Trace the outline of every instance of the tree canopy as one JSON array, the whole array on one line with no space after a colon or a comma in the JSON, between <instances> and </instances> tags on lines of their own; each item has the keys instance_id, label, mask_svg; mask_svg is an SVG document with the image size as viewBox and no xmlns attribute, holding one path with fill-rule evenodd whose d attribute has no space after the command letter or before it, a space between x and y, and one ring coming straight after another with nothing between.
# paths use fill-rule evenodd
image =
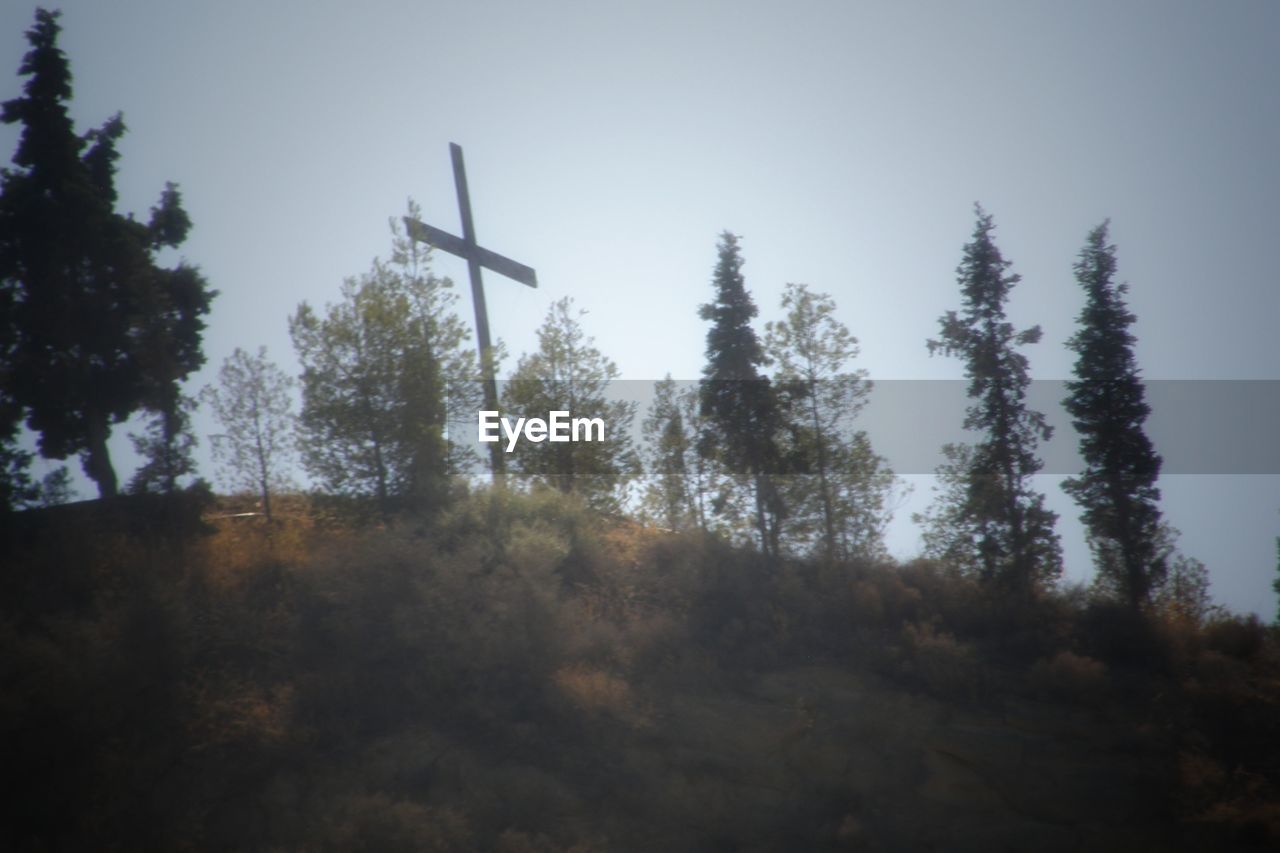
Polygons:
<instances>
[{"instance_id":1,"label":"tree canopy","mask_svg":"<svg viewBox=\"0 0 1280 853\"><path fill-rule=\"evenodd\" d=\"M854 429L854 421L873 388L864 371L850 369L850 363L858 354L858 341L836 317L835 299L801 284L788 284L782 298L783 319L766 324L766 351L774 366L774 382L787 402L782 408L788 475L781 483L788 511L786 528L794 549L814 548L828 559L882 554L882 532L887 520L887 500L894 478L882 459L873 453L866 433Z\"/></svg>"},{"instance_id":2,"label":"tree canopy","mask_svg":"<svg viewBox=\"0 0 1280 853\"><path fill-rule=\"evenodd\" d=\"M1048 440L1052 431L1042 414L1028 409L1024 401L1030 381L1027 358L1017 348L1037 342L1042 337L1038 325L1018 332L1006 319L1005 307L1010 291L1020 280L993 242L993 218L977 205L977 224L957 272L963 306L940 317L940 338L928 341L929 350L963 358L972 403L967 410L964 428L981 432L985 437L969 449L949 448L950 464L939 472L945 486L952 486L944 496L947 505L933 515L932 547L976 572L981 579L1023 594L1058 578L1062 569L1060 542L1054 530L1056 515L1044 506L1044 496L1032 490L1030 479L1042 466L1036 453L1038 442Z\"/></svg>"},{"instance_id":3,"label":"tree canopy","mask_svg":"<svg viewBox=\"0 0 1280 853\"><path fill-rule=\"evenodd\" d=\"M551 411L566 411L574 418L600 419L604 426L602 440L554 442L520 441L512 452L514 467L518 474L568 493L581 495L589 504L611 512L621 508L622 490L638 474L639 460L632 446L630 434L636 403L607 397L608 385L619 377L616 364L601 352L580 325L584 311L574 311L572 298L564 298L553 303L537 333L539 346L536 352L523 356L503 391L503 407L511 416L549 418Z\"/></svg>"},{"instance_id":4,"label":"tree canopy","mask_svg":"<svg viewBox=\"0 0 1280 853\"><path fill-rule=\"evenodd\" d=\"M295 449L295 422L292 394L295 381L267 358L266 347L261 347L253 355L238 347L222 364L217 386L206 386L201 396L210 406L224 431L212 437L214 456L222 465L222 480L233 489L255 492L260 496L264 514L272 518L271 495L290 482L289 470Z\"/></svg>"},{"instance_id":5,"label":"tree canopy","mask_svg":"<svg viewBox=\"0 0 1280 853\"><path fill-rule=\"evenodd\" d=\"M736 476L749 482L754 495L756 525L762 552L769 556L778 554L784 506L774 478L782 462L776 438L781 425L778 397L768 377L760 371L768 360L751 322L758 310L747 290L741 269L743 262L737 236L727 231L721 234L712 281L714 299L700 308L700 316L712 324L707 333L706 357L701 388L701 409L707 427L699 442L699 451L705 458L714 459Z\"/></svg>"},{"instance_id":6,"label":"tree canopy","mask_svg":"<svg viewBox=\"0 0 1280 853\"><path fill-rule=\"evenodd\" d=\"M30 47L18 72L27 78L23 96L4 102L0 120L23 128L11 167L0 173L0 320L5 332L4 397L24 413L27 426L37 433L41 455L58 459L81 453L84 469L104 497L114 495L119 488L107 445L111 427L141 409L174 414L181 409L179 383L203 364L202 335L214 293L196 268L183 262L171 269L158 266L156 253L182 244L191 226L176 185L168 183L146 224L115 212L117 144L127 128L120 113L80 136L75 132L67 109L73 93L69 61L58 45L58 13L40 9L27 36Z\"/></svg>"},{"instance_id":7,"label":"tree canopy","mask_svg":"<svg viewBox=\"0 0 1280 853\"><path fill-rule=\"evenodd\" d=\"M1062 486L1079 503L1096 565L1098 585L1122 599L1134 610L1140 610L1163 580L1167 565L1158 543L1161 520L1156 483L1162 464L1143 428L1149 411L1133 351L1135 338L1129 330L1136 318L1123 301L1127 285L1113 282L1116 266L1115 247L1108 243L1108 222L1092 229L1075 265L1076 279L1086 293L1086 303L1078 318L1079 328L1066 345L1077 354L1075 380L1067 383L1069 395L1063 402L1080 436L1080 448L1086 467L1082 475L1066 480Z\"/></svg>"},{"instance_id":8,"label":"tree canopy","mask_svg":"<svg viewBox=\"0 0 1280 853\"><path fill-rule=\"evenodd\" d=\"M343 281L340 302L327 305L322 315L303 301L288 324L301 366L302 409L299 419L302 456L306 469L332 493L375 498L383 514L397 506L438 507L450 468L445 436L446 409L440 355L448 340L440 334L448 309L440 294L450 286L447 280L437 278L415 257L396 256L388 263L376 259L369 273Z\"/></svg>"}]
</instances>

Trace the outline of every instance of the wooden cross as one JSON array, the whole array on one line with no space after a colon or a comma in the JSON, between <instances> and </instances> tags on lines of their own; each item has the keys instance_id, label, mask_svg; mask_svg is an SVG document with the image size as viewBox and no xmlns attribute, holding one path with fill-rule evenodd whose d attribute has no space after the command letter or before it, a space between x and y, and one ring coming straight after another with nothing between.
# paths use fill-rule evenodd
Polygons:
<instances>
[{"instance_id":1,"label":"wooden cross","mask_svg":"<svg viewBox=\"0 0 1280 853\"><path fill-rule=\"evenodd\" d=\"M495 411L499 408L494 364L481 271L484 267L533 288L537 287L536 274L533 269L480 246L476 242L461 146L450 142L451 156L463 232L461 238L406 216L403 220L409 237L463 258L467 261L474 306L478 348L482 373L486 408ZM504 456L499 442L490 445L491 467L495 483L502 484L505 480Z\"/></svg>"}]
</instances>

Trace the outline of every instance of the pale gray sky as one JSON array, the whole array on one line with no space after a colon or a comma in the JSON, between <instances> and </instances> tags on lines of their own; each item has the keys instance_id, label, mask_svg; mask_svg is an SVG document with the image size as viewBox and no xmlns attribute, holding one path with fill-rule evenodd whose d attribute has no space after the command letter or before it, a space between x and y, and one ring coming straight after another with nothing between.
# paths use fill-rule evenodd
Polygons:
<instances>
[{"instance_id":1,"label":"pale gray sky","mask_svg":"<svg viewBox=\"0 0 1280 853\"><path fill-rule=\"evenodd\" d=\"M75 77L74 115L82 131L121 109L128 125L118 177L122 208L144 215L167 179L179 182L196 228L181 252L220 290L206 339L207 367L190 388L206 383L233 348L266 345L282 366L295 367L285 319L302 299L321 305L388 248L387 222L414 196L431 224L458 231L447 143L465 148L478 235L483 244L538 269L537 292L490 275L487 284L493 329L515 355L533 347L533 329L552 300L568 294L587 310L588 330L630 379L698 376L707 329L695 311L709 296L717 233L726 228L742 235L747 281L767 321L787 281L804 282L837 298L841 318L862 341L861 365L878 379L957 378L962 365L925 354L941 313L960 304L954 273L979 200L996 217L998 244L1024 279L1009 305L1015 321L1044 327L1045 341L1029 351L1036 378L1068 377L1072 355L1063 348L1082 300L1070 268L1088 230L1107 216L1137 316L1138 356L1147 377L1165 379L1279 379L1280 253L1280 4L1265 2L892 3L608 2L226 2L215 4L76 0L62 3L63 40ZM1166 516L1184 532L1183 550L1209 564L1220 601L1272 616L1280 476L1165 477ZM13 98L34 6L9 2L0 14L0 95ZM1090 572L1071 502L1055 498L1074 578ZM905 556L917 546L906 508L894 530L894 551ZM463 263L440 256L436 271L465 282ZM123 428L114 443L123 478L130 464ZM2 128L0 150L10 157L17 130Z\"/></svg>"}]
</instances>

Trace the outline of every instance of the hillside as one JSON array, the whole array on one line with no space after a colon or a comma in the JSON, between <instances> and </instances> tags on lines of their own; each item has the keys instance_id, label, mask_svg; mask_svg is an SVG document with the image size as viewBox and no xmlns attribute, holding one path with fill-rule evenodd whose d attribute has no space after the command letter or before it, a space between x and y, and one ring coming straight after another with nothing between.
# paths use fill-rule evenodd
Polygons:
<instances>
[{"instance_id":1,"label":"hillside","mask_svg":"<svg viewBox=\"0 0 1280 853\"><path fill-rule=\"evenodd\" d=\"M715 540L599 517L557 494L501 495L465 495L439 520L355 525L346 514L294 498L271 525L233 501L91 504L16 515L6 531L1 630L3 766L21 794L4 801L0 848L17 850L403 850L407 851L1126 850L1263 850L1280 842L1280 638L1257 622L1223 615L1201 626L1169 617L1136 622L1074 590L1014 603L993 597L938 564L875 565L771 561Z\"/></svg>"}]
</instances>

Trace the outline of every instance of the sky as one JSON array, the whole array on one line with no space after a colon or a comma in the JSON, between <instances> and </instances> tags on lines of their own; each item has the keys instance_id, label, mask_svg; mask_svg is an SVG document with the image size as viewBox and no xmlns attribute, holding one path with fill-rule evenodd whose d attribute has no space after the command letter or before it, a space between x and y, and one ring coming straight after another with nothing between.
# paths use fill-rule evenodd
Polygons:
<instances>
[{"instance_id":1,"label":"sky","mask_svg":"<svg viewBox=\"0 0 1280 853\"><path fill-rule=\"evenodd\" d=\"M265 347L284 368L297 371L286 321L303 299L316 307L337 299L340 284L389 252L388 220L418 200L427 223L460 234L448 143L463 145L479 243L538 270L537 291L490 274L486 281L491 327L514 356L535 347L534 328L555 298L573 296L587 330L628 379L697 378L707 330L696 309L708 299L718 233L741 234L745 277L765 321L781 316L777 301L789 281L831 294L862 349L856 364L877 380L960 379L962 363L926 353L941 314L960 305L955 273L979 202L996 218L996 243L1022 278L1007 307L1014 323L1043 327L1043 342L1027 349L1035 379L1069 378L1073 357L1065 347L1083 300L1070 268L1090 229L1108 217L1134 314L1138 363L1149 380L1279 380L1280 161L1280 5L1272 2L666 2L165 2L62 2L62 46L74 72L73 116L82 132L121 110L130 131L120 145L119 208L145 217L168 179L178 183L195 227L179 255L200 267L218 292L203 345L209 363L187 386L198 391L236 347ZM1280 477L1271 472L1163 476L1166 520L1182 531L1181 549L1209 565L1216 599L1235 609L1273 617ZM0 98L16 97L34 6L0 5ZM1049 475L1036 480L1059 512L1070 578L1086 579L1091 570L1074 508ZM890 531L890 548L901 557L919 549L909 513L929 503L930 479L912 475L915 491ZM124 426L111 444L122 481L133 464ZM434 271L465 284L466 263L439 253ZM0 149L11 157L18 129L0 126ZM204 437L217 426L202 412L195 430Z\"/></svg>"}]
</instances>

